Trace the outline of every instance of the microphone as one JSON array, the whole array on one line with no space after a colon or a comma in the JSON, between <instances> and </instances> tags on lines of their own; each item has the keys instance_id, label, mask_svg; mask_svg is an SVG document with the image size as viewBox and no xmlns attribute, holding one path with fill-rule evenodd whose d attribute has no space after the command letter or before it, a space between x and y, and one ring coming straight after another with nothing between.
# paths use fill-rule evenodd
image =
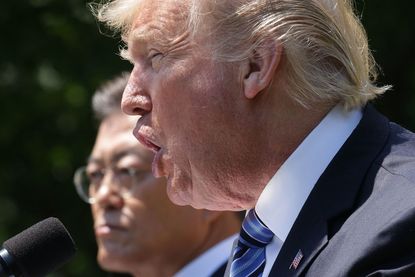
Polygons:
<instances>
[{"instance_id":1,"label":"microphone","mask_svg":"<svg viewBox=\"0 0 415 277\"><path fill-rule=\"evenodd\" d=\"M50 217L30 227L4 242L3 246L0 250L0 277L41 277L55 270L61 266L74 256L76 250L74 242L64 225L56 218Z\"/></svg>"}]
</instances>

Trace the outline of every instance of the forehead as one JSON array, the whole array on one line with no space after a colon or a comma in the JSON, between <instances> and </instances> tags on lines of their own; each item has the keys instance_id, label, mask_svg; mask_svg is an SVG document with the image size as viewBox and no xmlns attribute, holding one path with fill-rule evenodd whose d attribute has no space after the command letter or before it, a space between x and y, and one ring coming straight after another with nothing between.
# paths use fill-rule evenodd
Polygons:
<instances>
[{"instance_id":1,"label":"forehead","mask_svg":"<svg viewBox=\"0 0 415 277\"><path fill-rule=\"evenodd\" d=\"M153 37L159 33L167 36L171 35L173 36L178 34L178 32L182 32L186 26L187 19L189 14L189 9L188 0L145 0L140 3L140 7L138 12L132 25L132 27L128 35L128 40L146 40Z\"/></svg>"},{"instance_id":2,"label":"forehead","mask_svg":"<svg viewBox=\"0 0 415 277\"><path fill-rule=\"evenodd\" d=\"M144 148L135 138L132 133L136 117L127 116L123 114L115 114L103 120L100 126L92 153L90 161L94 160L109 161L107 162L115 161L123 157L123 156L132 155L136 156L146 162L150 162L152 156L151 152Z\"/></svg>"}]
</instances>

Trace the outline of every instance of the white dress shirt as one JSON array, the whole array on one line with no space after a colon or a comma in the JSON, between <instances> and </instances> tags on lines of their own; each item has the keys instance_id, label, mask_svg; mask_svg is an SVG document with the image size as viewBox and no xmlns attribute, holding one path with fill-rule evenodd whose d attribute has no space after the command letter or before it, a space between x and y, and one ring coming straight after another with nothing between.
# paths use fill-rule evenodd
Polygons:
<instances>
[{"instance_id":1,"label":"white dress shirt","mask_svg":"<svg viewBox=\"0 0 415 277\"><path fill-rule=\"evenodd\" d=\"M300 211L317 181L336 154L358 124L362 116L362 111L358 109L346 112L342 109L340 105L336 105L324 118L304 140L278 170L262 192L255 207L257 213L260 218L270 229L275 235L272 241L266 248L266 265L262 276L268 276L281 248L285 241Z\"/></svg>"},{"instance_id":2,"label":"white dress shirt","mask_svg":"<svg viewBox=\"0 0 415 277\"><path fill-rule=\"evenodd\" d=\"M196 258L179 271L172 277L208 277L216 271L221 266L228 261L232 249L232 245L234 241L238 236L238 234L235 234L220 242Z\"/></svg>"}]
</instances>

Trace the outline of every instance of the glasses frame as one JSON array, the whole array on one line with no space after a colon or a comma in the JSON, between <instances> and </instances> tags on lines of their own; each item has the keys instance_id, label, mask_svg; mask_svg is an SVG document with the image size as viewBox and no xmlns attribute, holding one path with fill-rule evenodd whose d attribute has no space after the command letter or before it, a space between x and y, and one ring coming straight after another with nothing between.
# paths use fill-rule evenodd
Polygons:
<instances>
[{"instance_id":1,"label":"glasses frame","mask_svg":"<svg viewBox=\"0 0 415 277\"><path fill-rule=\"evenodd\" d=\"M78 196L85 202L89 204L93 204L96 203L96 197L90 197L88 193L83 189L84 185L82 180L84 175L87 171L87 166L81 166L75 171L74 175L73 180ZM139 170L134 168L129 167L123 169L128 169L129 178L133 178L134 182L131 187L131 188L123 192L122 189L117 190L119 194L124 198L131 196L132 192L132 188L136 186L137 182L138 176L140 172L144 174L149 173L149 172ZM112 172L114 178L115 174L114 173L115 168L106 168L102 169L103 173L103 179L108 172ZM88 184L89 189L90 184Z\"/></svg>"}]
</instances>

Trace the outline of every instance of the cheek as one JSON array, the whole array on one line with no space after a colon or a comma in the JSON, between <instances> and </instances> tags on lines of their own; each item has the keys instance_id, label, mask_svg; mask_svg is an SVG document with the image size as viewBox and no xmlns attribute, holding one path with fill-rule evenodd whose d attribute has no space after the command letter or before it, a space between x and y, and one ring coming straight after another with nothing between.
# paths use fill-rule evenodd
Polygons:
<instances>
[{"instance_id":1,"label":"cheek","mask_svg":"<svg viewBox=\"0 0 415 277\"><path fill-rule=\"evenodd\" d=\"M155 89L157 101L153 101L155 105L159 104L161 113L165 114L173 121L181 122L175 119L182 114L192 115L203 114L208 102L215 101L215 97L219 96L223 92L219 87L222 83L222 76L214 66L198 61L194 62L190 61L179 61L158 75L157 80L154 78Z\"/></svg>"},{"instance_id":2,"label":"cheek","mask_svg":"<svg viewBox=\"0 0 415 277\"><path fill-rule=\"evenodd\" d=\"M157 228L160 222L160 218L163 218L171 208L172 204L167 197L166 190L166 185L164 179L160 178L158 179L153 179L145 184L143 184L140 191L138 191L136 199L134 199L134 203L130 204L130 213L136 217L139 224L152 225ZM141 228L140 226L137 227Z\"/></svg>"},{"instance_id":3,"label":"cheek","mask_svg":"<svg viewBox=\"0 0 415 277\"><path fill-rule=\"evenodd\" d=\"M238 118L235 103L240 92L235 74L230 70L222 70L219 66L206 63L197 65L190 65L186 68L180 67L172 70L170 75L166 74L164 79L160 81L157 91L158 101L153 101L154 107L154 119L158 125L158 129L162 131L164 141L175 163L181 164L182 169L188 168L188 160L200 160L207 155L213 155L212 149L223 151L222 142L231 137L235 130L234 121Z\"/></svg>"},{"instance_id":4,"label":"cheek","mask_svg":"<svg viewBox=\"0 0 415 277\"><path fill-rule=\"evenodd\" d=\"M98 217L101 211L101 210L98 206L97 204L92 204L91 206L91 210L92 216L94 220L95 221Z\"/></svg>"}]
</instances>

